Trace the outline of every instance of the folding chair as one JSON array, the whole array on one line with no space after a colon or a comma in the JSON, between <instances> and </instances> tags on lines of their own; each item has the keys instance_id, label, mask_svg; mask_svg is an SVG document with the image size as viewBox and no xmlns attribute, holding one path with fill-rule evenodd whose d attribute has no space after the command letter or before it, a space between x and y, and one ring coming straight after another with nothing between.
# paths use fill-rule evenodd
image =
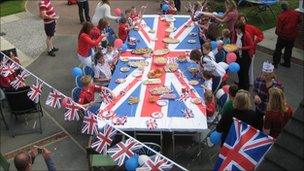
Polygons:
<instances>
[{"instance_id":1,"label":"folding chair","mask_svg":"<svg viewBox=\"0 0 304 171\"><path fill-rule=\"evenodd\" d=\"M0 170L3 171L1 170L8 171L9 171L10 164L6 158L1 154L3 153L0 153Z\"/></svg>"},{"instance_id":2,"label":"folding chair","mask_svg":"<svg viewBox=\"0 0 304 171\"><path fill-rule=\"evenodd\" d=\"M15 115L16 120L17 120L17 116L24 115L26 115L36 113L38 114L38 122L36 121L35 120L34 127L36 127L36 122L38 127L36 128L29 129L17 130L12 131L12 135L13 137L16 135L32 133L37 132L42 133L41 120L42 115L43 117L43 113L40 102L36 103L31 100L27 95L27 94L30 90L30 89L31 88L28 86L20 88L17 90L5 91L5 95L9 105L12 114Z\"/></svg>"},{"instance_id":3,"label":"folding chair","mask_svg":"<svg viewBox=\"0 0 304 171\"><path fill-rule=\"evenodd\" d=\"M75 84L76 86L81 88L82 87L82 83L81 80L82 76L77 76L75 79Z\"/></svg>"},{"instance_id":4,"label":"folding chair","mask_svg":"<svg viewBox=\"0 0 304 171\"><path fill-rule=\"evenodd\" d=\"M94 170L107 170L104 168L112 168L116 166L116 164L113 160L109 155L100 154L93 149L91 147L92 140L93 136L90 136L89 138L88 145L86 149L87 155L87 159L88 163L89 171Z\"/></svg>"},{"instance_id":5,"label":"folding chair","mask_svg":"<svg viewBox=\"0 0 304 171\"><path fill-rule=\"evenodd\" d=\"M95 74L94 71L91 67L87 66L85 66L83 70L84 70L84 74L86 75L90 75L93 79Z\"/></svg>"},{"instance_id":6,"label":"folding chair","mask_svg":"<svg viewBox=\"0 0 304 171\"><path fill-rule=\"evenodd\" d=\"M3 108L3 102L5 99L5 95L2 89L0 89L0 111L2 119L7 130L9 129L9 128L5 119L2 108Z\"/></svg>"},{"instance_id":7,"label":"folding chair","mask_svg":"<svg viewBox=\"0 0 304 171\"><path fill-rule=\"evenodd\" d=\"M71 93L71 96L73 100L73 101L78 102L81 90L81 88L80 87L77 87L73 88L73 89Z\"/></svg>"}]
</instances>

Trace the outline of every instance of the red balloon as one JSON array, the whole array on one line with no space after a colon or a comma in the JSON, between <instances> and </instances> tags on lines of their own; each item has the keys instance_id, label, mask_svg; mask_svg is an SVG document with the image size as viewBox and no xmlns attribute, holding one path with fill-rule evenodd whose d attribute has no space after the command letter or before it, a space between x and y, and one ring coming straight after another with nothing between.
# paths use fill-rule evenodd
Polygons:
<instances>
[{"instance_id":1,"label":"red balloon","mask_svg":"<svg viewBox=\"0 0 304 171\"><path fill-rule=\"evenodd\" d=\"M70 98L68 97L67 97L63 98L63 100L61 102L62 107L64 107L64 108L68 106L66 105L70 102Z\"/></svg>"},{"instance_id":2,"label":"red balloon","mask_svg":"<svg viewBox=\"0 0 304 171\"><path fill-rule=\"evenodd\" d=\"M115 8L113 11L116 16L120 16L121 14L121 9L119 8Z\"/></svg>"},{"instance_id":3,"label":"red balloon","mask_svg":"<svg viewBox=\"0 0 304 171\"><path fill-rule=\"evenodd\" d=\"M119 48L123 45L123 41L120 39L116 39L114 42L114 47L118 49Z\"/></svg>"},{"instance_id":4,"label":"red balloon","mask_svg":"<svg viewBox=\"0 0 304 171\"><path fill-rule=\"evenodd\" d=\"M229 52L226 56L226 62L229 64L236 61L237 57L235 53L231 52Z\"/></svg>"},{"instance_id":5,"label":"red balloon","mask_svg":"<svg viewBox=\"0 0 304 171\"><path fill-rule=\"evenodd\" d=\"M222 88L225 93L229 93L229 90L230 86L228 85L224 85Z\"/></svg>"}]
</instances>

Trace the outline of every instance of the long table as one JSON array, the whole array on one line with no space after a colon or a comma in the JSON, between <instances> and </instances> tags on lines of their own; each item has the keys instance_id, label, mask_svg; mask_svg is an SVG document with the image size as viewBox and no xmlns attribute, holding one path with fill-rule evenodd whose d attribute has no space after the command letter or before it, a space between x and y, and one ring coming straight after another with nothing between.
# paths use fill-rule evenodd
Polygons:
<instances>
[{"instance_id":1,"label":"long table","mask_svg":"<svg viewBox=\"0 0 304 171\"><path fill-rule=\"evenodd\" d=\"M202 82L200 79L200 85L194 86L189 85L189 80L193 79L193 75L187 69L196 65L195 63L187 62L178 63L180 69L173 73L166 73L162 76L160 85L147 85L143 84L150 70L162 67L155 65L153 61L156 56L144 57L141 55L135 55L129 50L121 55L124 58L128 58L129 61L134 60L145 60L148 65L145 69L142 76L136 77L134 75L139 69L130 67L129 72L121 72L120 67L128 67L127 62L119 60L117 64L111 80L108 87L112 90L116 97L111 103L102 103L98 111L110 111L114 112L116 116L126 116L128 121L123 125L117 125L118 128L127 131L166 131L189 132L198 132L207 129L206 109L204 103L198 104L192 103L190 98L184 101L178 100L182 95L182 88L184 87L188 89L192 98L200 98L204 101L204 91L201 86ZM165 38L165 31L169 26L166 21L162 20L159 15L144 15L138 30L132 30L129 34L130 37L135 37L138 41L136 48L151 48L152 50L163 49L165 45L162 40ZM198 35L192 34L198 32L198 28L194 25L189 16L185 15L176 15L173 24L176 29L171 36L180 40L179 44L169 44L168 48L170 52L163 56L173 60L178 56L189 52L193 49L200 48ZM177 97L175 100L167 100L167 105L162 107L154 103L149 103L150 89L162 85L164 85L170 88ZM155 120L157 125L156 128L151 129L147 127L147 121L154 118L150 115L155 112L161 112L164 117ZM185 117L183 110L190 109L195 117L191 118ZM131 96L139 98L138 104L129 104L128 100ZM118 78L126 78L126 82L119 84L115 83ZM99 120L98 124L100 129L103 125L103 122ZM194 39L196 43L188 43L189 39ZM155 33L149 32L149 30L155 30Z\"/></svg>"}]
</instances>

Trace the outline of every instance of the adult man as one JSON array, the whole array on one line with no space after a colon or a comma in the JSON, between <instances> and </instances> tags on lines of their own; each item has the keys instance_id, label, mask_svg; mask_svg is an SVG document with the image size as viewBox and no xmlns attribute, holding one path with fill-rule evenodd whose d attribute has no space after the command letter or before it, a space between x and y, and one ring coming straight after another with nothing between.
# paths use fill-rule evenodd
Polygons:
<instances>
[{"instance_id":1,"label":"adult man","mask_svg":"<svg viewBox=\"0 0 304 171\"><path fill-rule=\"evenodd\" d=\"M279 63L280 63L282 52L281 52L283 48L285 48L284 55L284 62L280 64L285 67L290 68L290 60L292 53L292 48L294 47L294 43L296 38L298 34L298 26L301 21L300 14L297 12L291 9L289 9L287 4L285 3L281 4L282 11L277 18L276 31L276 33L278 36L275 50L273 54L273 64L275 68L277 68Z\"/></svg>"},{"instance_id":2,"label":"adult man","mask_svg":"<svg viewBox=\"0 0 304 171\"><path fill-rule=\"evenodd\" d=\"M34 160L38 153L38 148L33 147L35 148L31 149L29 153L24 152L20 152L15 156L14 160L14 164L17 170L20 171L32 171L32 165L34 162ZM45 148L39 150L41 150L41 153L44 159L48 169L48 171L56 171L56 168L54 163L51 157L51 151Z\"/></svg>"},{"instance_id":3,"label":"adult man","mask_svg":"<svg viewBox=\"0 0 304 171\"><path fill-rule=\"evenodd\" d=\"M54 57L56 56L54 52L58 51L59 49L54 47L52 41L55 31L57 20L59 17L60 16L56 16L56 13L54 8L52 4L51 5L51 0L40 0L39 3L40 16L44 21L44 27L47 38L46 41L48 53L48 55Z\"/></svg>"},{"instance_id":4,"label":"adult man","mask_svg":"<svg viewBox=\"0 0 304 171\"><path fill-rule=\"evenodd\" d=\"M80 23L83 23L85 21L84 19L84 15L87 22L90 22L89 9L89 5L88 0L77 0L77 2L79 10L79 15Z\"/></svg>"}]
</instances>

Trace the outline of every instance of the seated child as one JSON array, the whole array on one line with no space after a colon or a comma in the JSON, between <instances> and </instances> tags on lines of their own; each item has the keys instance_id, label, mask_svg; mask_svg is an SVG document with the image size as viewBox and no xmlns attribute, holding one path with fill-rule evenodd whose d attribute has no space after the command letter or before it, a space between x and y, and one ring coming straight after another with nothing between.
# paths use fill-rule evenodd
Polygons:
<instances>
[{"instance_id":1,"label":"seated child","mask_svg":"<svg viewBox=\"0 0 304 171\"><path fill-rule=\"evenodd\" d=\"M94 68L94 73L95 73L94 77L94 81L102 84L107 83L111 78L111 69L109 65L106 61L103 53L99 51L95 54L95 58L94 63L95 63Z\"/></svg>"},{"instance_id":2,"label":"seated child","mask_svg":"<svg viewBox=\"0 0 304 171\"><path fill-rule=\"evenodd\" d=\"M120 39L124 42L126 41L130 30L129 24L127 23L127 19L125 18L121 18L119 23L118 34L119 39Z\"/></svg>"},{"instance_id":3,"label":"seated child","mask_svg":"<svg viewBox=\"0 0 304 171\"><path fill-rule=\"evenodd\" d=\"M166 14L174 14L172 15L176 14L177 10L175 6L174 0L168 0L169 9Z\"/></svg>"},{"instance_id":4,"label":"seated child","mask_svg":"<svg viewBox=\"0 0 304 171\"><path fill-rule=\"evenodd\" d=\"M107 44L114 44L114 42L117 37L113 29L114 28L111 28L109 23L107 19L103 18L101 20L100 18L97 28L99 28L100 32L105 35L107 40ZM105 47L107 46L102 46Z\"/></svg>"},{"instance_id":5,"label":"seated child","mask_svg":"<svg viewBox=\"0 0 304 171\"><path fill-rule=\"evenodd\" d=\"M206 92L207 91L211 91L212 93L212 85L213 83L212 78L213 76L212 71L210 71L204 70L202 75L204 80L203 84L202 85ZM206 69L205 67L204 69Z\"/></svg>"},{"instance_id":6,"label":"seated child","mask_svg":"<svg viewBox=\"0 0 304 171\"><path fill-rule=\"evenodd\" d=\"M116 64L120 54L119 54L120 52L119 51L115 49L113 44L108 44L105 52L105 61L108 63L112 70L113 70Z\"/></svg>"},{"instance_id":7,"label":"seated child","mask_svg":"<svg viewBox=\"0 0 304 171\"><path fill-rule=\"evenodd\" d=\"M231 38L231 34L229 29L223 29L222 32L222 38L224 45L229 44L231 43L230 36Z\"/></svg>"},{"instance_id":8,"label":"seated child","mask_svg":"<svg viewBox=\"0 0 304 171\"><path fill-rule=\"evenodd\" d=\"M87 75L86 75L81 78L82 84L83 86L81 91L79 97L78 103L83 105L84 107L88 107L90 104L94 102L95 98L94 92L100 92L104 89L108 89L111 93L110 89L107 88L102 86L98 86L93 83L91 76Z\"/></svg>"},{"instance_id":9,"label":"seated child","mask_svg":"<svg viewBox=\"0 0 304 171\"><path fill-rule=\"evenodd\" d=\"M209 58L211 60L215 61L215 57L212 51L210 42L205 42L202 47L203 49L203 58Z\"/></svg>"},{"instance_id":10,"label":"seated child","mask_svg":"<svg viewBox=\"0 0 304 171\"><path fill-rule=\"evenodd\" d=\"M216 116L216 105L215 98L212 92L213 91L205 91L204 97L205 97L206 108L207 118L207 123L212 123Z\"/></svg>"},{"instance_id":11,"label":"seated child","mask_svg":"<svg viewBox=\"0 0 304 171\"><path fill-rule=\"evenodd\" d=\"M217 63L225 61L226 54L227 54L223 47L223 45L224 45L222 40L218 40L217 43L218 47L217 45L217 51L218 51L216 55L215 54L215 59Z\"/></svg>"},{"instance_id":12,"label":"seated child","mask_svg":"<svg viewBox=\"0 0 304 171\"><path fill-rule=\"evenodd\" d=\"M195 49L191 51L190 54L190 60L191 60L197 64L198 64L199 70L199 72L202 72L203 71L202 66L201 60L202 56L202 54L200 50L199 49Z\"/></svg>"}]
</instances>

